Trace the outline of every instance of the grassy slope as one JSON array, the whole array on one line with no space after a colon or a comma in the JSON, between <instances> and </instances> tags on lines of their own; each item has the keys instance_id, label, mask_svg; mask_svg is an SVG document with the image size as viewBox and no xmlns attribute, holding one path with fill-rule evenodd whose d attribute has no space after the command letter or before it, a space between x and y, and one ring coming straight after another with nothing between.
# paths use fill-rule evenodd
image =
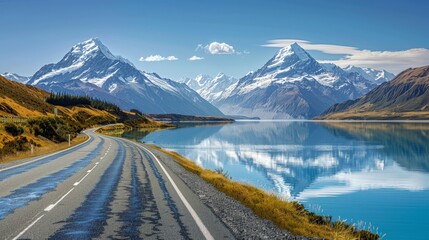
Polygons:
<instances>
[{"instance_id":1,"label":"grassy slope","mask_svg":"<svg viewBox=\"0 0 429 240\"><path fill-rule=\"evenodd\" d=\"M304 236L328 239L379 239L379 236L366 231L357 231L351 226L347 225L342 222L331 222L324 218L308 211L300 204L296 202L285 201L280 199L273 194L269 194L255 187L232 181L223 175L200 167L193 162L174 152L170 152L155 146L151 146L175 158L179 164L189 171L196 174L222 192L239 201L247 207L251 209L260 217L270 220L279 227L288 230L294 234Z\"/></svg>"},{"instance_id":2,"label":"grassy slope","mask_svg":"<svg viewBox=\"0 0 429 240\"><path fill-rule=\"evenodd\" d=\"M45 102L43 99L48 96L48 93L44 91L31 86L24 85L19 83L8 80L0 75L0 115L5 116L36 117L49 113L53 113L53 106Z\"/></svg>"}]
</instances>

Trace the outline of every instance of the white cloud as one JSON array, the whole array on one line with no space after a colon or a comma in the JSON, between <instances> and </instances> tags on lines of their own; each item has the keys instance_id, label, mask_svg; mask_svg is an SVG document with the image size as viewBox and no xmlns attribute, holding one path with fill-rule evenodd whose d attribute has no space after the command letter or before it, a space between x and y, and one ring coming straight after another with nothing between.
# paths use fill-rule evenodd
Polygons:
<instances>
[{"instance_id":1,"label":"white cloud","mask_svg":"<svg viewBox=\"0 0 429 240\"><path fill-rule=\"evenodd\" d=\"M195 61L202 60L205 58L201 57L195 55L191 57L187 60L191 61Z\"/></svg>"},{"instance_id":2,"label":"white cloud","mask_svg":"<svg viewBox=\"0 0 429 240\"><path fill-rule=\"evenodd\" d=\"M140 61L151 62L168 61L173 61L178 60L178 58L174 56L170 56L164 57L160 55L151 55L147 57L142 57L138 60Z\"/></svg>"},{"instance_id":3,"label":"white cloud","mask_svg":"<svg viewBox=\"0 0 429 240\"><path fill-rule=\"evenodd\" d=\"M203 47L211 54L234 54L235 52L234 47L226 43L213 42ZM197 48L197 49L201 48L201 46L200 44Z\"/></svg>"},{"instance_id":4,"label":"white cloud","mask_svg":"<svg viewBox=\"0 0 429 240\"><path fill-rule=\"evenodd\" d=\"M305 49L310 50L319 51L328 54L340 54L345 56L335 60L322 60L319 62L329 62L344 67L348 65L352 65L362 67L369 67L377 69L384 69L394 73L398 73L408 68L421 66L429 64L429 50L424 48L416 48L398 51L378 51L364 50L349 46L326 44L319 44L308 42L310 41L295 39L279 39L275 40L271 40L263 46L268 47L285 47L295 42Z\"/></svg>"}]
</instances>

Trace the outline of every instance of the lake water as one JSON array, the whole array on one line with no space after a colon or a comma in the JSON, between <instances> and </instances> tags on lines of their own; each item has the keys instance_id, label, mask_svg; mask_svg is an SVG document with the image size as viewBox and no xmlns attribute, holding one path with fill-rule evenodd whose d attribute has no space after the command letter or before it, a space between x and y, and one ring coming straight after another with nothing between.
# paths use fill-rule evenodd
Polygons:
<instances>
[{"instance_id":1,"label":"lake water","mask_svg":"<svg viewBox=\"0 0 429 240\"><path fill-rule=\"evenodd\" d=\"M206 125L184 124L180 128L160 131L148 134L135 132L127 133L127 137L154 144L179 153L208 169L223 169L234 180L250 184L289 199L300 201L309 209L320 214L333 216L334 220L341 219L365 229L376 231L386 239L429 239L429 123L378 123L368 122L364 123L336 122L323 123L299 121L286 121L284 122L239 122L223 125Z\"/></svg>"}]
</instances>

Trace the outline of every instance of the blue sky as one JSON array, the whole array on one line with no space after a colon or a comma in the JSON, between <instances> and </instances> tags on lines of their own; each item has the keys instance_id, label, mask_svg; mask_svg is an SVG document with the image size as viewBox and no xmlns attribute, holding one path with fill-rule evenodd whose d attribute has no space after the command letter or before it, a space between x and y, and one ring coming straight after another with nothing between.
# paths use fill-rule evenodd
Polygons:
<instances>
[{"instance_id":1,"label":"blue sky","mask_svg":"<svg viewBox=\"0 0 429 240\"><path fill-rule=\"evenodd\" d=\"M83 0L0 0L0 29L2 33L0 40L0 72L9 71L24 75L33 75L42 65L59 61L73 45L96 36L116 55L120 55L130 60L140 69L149 72L156 72L162 76L177 79L188 76L192 77L200 73L214 75L220 71L236 77L241 77L249 71L258 69L281 47L290 43L292 38L296 40L318 60L329 60L341 65L351 64L387 69L396 73L407 67L429 64L429 2L422 0L393 1L381 0L314 0L310 1L300 0L287 1L259 0L186 1L144 0L135 1ZM187 60L194 55L205 59L194 61ZM138 61L141 60L162 60L170 57L170 61ZM210 43L225 43L225 45L215 44L209 49ZM223 50L226 54L213 54Z\"/></svg>"}]
</instances>

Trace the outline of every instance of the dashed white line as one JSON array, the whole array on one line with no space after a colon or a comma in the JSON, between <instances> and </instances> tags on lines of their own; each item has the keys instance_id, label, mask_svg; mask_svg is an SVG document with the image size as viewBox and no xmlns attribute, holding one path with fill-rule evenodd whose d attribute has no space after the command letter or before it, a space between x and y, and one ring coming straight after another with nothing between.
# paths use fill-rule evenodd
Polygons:
<instances>
[{"instance_id":1,"label":"dashed white line","mask_svg":"<svg viewBox=\"0 0 429 240\"><path fill-rule=\"evenodd\" d=\"M71 189L65 194L55 203L50 205L43 210L47 212L51 211L55 206L56 206L68 195L74 190L74 187Z\"/></svg>"},{"instance_id":2,"label":"dashed white line","mask_svg":"<svg viewBox=\"0 0 429 240\"><path fill-rule=\"evenodd\" d=\"M45 216L43 215L42 215L34 221L28 226L23 230L15 237L11 240L16 240L20 238L23 234L35 224L43 217Z\"/></svg>"},{"instance_id":3,"label":"dashed white line","mask_svg":"<svg viewBox=\"0 0 429 240\"><path fill-rule=\"evenodd\" d=\"M94 165L95 166L86 172L88 173L84 175L79 181L74 183L73 185L76 186L80 184L97 166L97 165L98 164Z\"/></svg>"},{"instance_id":4,"label":"dashed white line","mask_svg":"<svg viewBox=\"0 0 429 240\"><path fill-rule=\"evenodd\" d=\"M50 205L44 209L45 213L50 211L54 208L68 195L76 188L73 187L56 202L55 203ZM16 240L18 239L27 231L41 219L46 215L43 214L34 221L24 229L16 236L12 240ZM89 170L88 170L86 175L77 182L74 183L73 186L77 186L78 185L96 168L99 163L100 162L96 162L94 166ZM39 159L33 160L33 161L7 168L3 169L0 169L0 172L33 162L55 154L57 154L55 153L50 155L49 155ZM91 139L91 136L87 135L89 136L88 140L84 142L85 143ZM58 153L71 149L71 148L65 150L58 152L57 153ZM104 156L106 156L109 150L108 149ZM84 143L80 144L73 147L74 148ZM111 142L110 144L109 148L110 150Z\"/></svg>"}]
</instances>

